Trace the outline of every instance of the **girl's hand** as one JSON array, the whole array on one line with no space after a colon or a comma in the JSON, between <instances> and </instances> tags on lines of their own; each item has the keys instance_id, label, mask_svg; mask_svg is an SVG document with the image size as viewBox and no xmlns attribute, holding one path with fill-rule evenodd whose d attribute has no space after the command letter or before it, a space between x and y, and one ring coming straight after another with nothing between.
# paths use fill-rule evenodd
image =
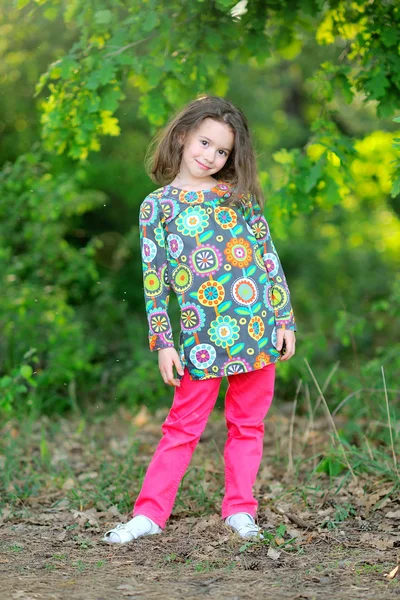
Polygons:
<instances>
[{"instance_id":1,"label":"girl's hand","mask_svg":"<svg viewBox=\"0 0 400 600\"><path fill-rule=\"evenodd\" d=\"M185 374L178 354L174 347L170 347L158 350L158 357L159 369L162 377L165 383L172 386L180 386L180 380L173 377L173 366L175 365L176 371L181 375Z\"/></svg>"},{"instance_id":2,"label":"girl's hand","mask_svg":"<svg viewBox=\"0 0 400 600\"><path fill-rule=\"evenodd\" d=\"M292 330L280 328L277 331L277 344L276 348L280 353L283 346L283 342L285 342L285 347L284 352L279 359L281 361L289 360L295 353L295 332Z\"/></svg>"}]
</instances>

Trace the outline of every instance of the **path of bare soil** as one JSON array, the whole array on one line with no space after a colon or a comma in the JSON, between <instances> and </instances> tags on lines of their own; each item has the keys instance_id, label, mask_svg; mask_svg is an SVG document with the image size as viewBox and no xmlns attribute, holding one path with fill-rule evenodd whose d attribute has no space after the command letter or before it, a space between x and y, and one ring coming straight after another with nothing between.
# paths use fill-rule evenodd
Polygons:
<instances>
[{"instance_id":1,"label":"path of bare soil","mask_svg":"<svg viewBox=\"0 0 400 600\"><path fill-rule=\"evenodd\" d=\"M297 421L293 448L294 456L303 451L304 462L290 478L284 471L284 451L287 445L279 442L288 435L289 418L274 413L268 418L264 457L256 490L260 503L258 519L269 535L268 543L247 544L226 528L219 516L223 470L224 420L219 414L214 414L193 457L191 471L185 480L174 513L162 534L120 547L101 544L100 538L105 530L119 521L129 518L128 512L120 514L116 503L110 506L111 487L99 482L106 467L116 474L119 467L132 453L132 436L136 439L134 461L146 466L160 435L160 425L166 412L160 411L153 420L144 411L134 419L123 409L113 420L111 430L102 422L81 425L73 420L60 422L58 429L47 441L49 480L42 476L36 494L5 506L0 520L0 600L36 600L181 599L214 598L230 600L254 599L381 600L400 598L400 579L384 576L395 568L400 550L400 503L389 484L370 480L330 479L322 473L309 480L304 473L312 469L302 434L307 424ZM321 448L326 440L326 424L317 421L313 433L313 447ZM20 471L15 473L15 490L22 486L24 470L32 467L31 457L21 457ZM54 476L61 461L67 461L71 471L69 478ZM126 476L126 488L133 501L135 489ZM21 432L14 426L12 437L16 440ZM34 456L40 441L32 439Z\"/></svg>"}]
</instances>

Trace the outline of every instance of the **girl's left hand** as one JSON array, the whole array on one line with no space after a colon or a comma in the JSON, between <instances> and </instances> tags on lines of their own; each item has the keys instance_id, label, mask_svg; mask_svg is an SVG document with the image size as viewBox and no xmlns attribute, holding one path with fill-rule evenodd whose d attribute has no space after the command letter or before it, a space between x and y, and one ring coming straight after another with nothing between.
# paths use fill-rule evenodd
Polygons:
<instances>
[{"instance_id":1,"label":"girl's left hand","mask_svg":"<svg viewBox=\"0 0 400 600\"><path fill-rule=\"evenodd\" d=\"M293 330L285 329L279 328L281 329L277 329L277 344L276 348L280 353L283 346L283 342L285 342L284 352L279 359L281 361L289 360L295 353L295 333Z\"/></svg>"}]
</instances>

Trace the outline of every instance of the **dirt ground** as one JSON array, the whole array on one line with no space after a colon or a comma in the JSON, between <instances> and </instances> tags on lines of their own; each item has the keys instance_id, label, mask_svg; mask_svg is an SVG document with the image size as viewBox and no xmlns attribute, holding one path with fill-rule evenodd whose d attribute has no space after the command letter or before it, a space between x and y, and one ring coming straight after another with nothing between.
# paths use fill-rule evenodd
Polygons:
<instances>
[{"instance_id":1,"label":"dirt ground","mask_svg":"<svg viewBox=\"0 0 400 600\"><path fill-rule=\"evenodd\" d=\"M288 474L283 468L287 443L280 445L290 428L289 417L272 413L268 420L263 462L255 492L259 500L258 522L268 534L267 541L247 543L229 530L219 517L223 471L222 456L226 427L220 414L213 416L194 455L191 471L185 480L177 506L163 533L122 546L106 545L100 541L105 530L129 518L129 511L120 514L116 504L110 505L110 488L101 480L108 467L114 474L132 449L132 436L136 439L134 461L146 466L160 436L160 425L165 414L160 410L155 421L144 411L133 419L126 410L113 418L112 430L103 423L89 423L83 429L74 421L64 421L48 442L48 480L42 478L35 494L5 507L0 518L0 600L33 600L184 599L211 598L238 600L258 598L301 600L380 600L400 598L400 582L398 575L390 579L386 576L396 567L400 551L400 503L392 484L378 480L329 478L322 473L311 478L306 474L312 469L311 437L304 442L305 422L297 421L293 442L296 472ZM326 424L317 422L311 432L314 449L326 442ZM67 478L53 476L62 460L67 460L73 475ZM20 471L15 473L15 480L22 482L24 469L32 468L31 459L21 456Z\"/></svg>"}]
</instances>

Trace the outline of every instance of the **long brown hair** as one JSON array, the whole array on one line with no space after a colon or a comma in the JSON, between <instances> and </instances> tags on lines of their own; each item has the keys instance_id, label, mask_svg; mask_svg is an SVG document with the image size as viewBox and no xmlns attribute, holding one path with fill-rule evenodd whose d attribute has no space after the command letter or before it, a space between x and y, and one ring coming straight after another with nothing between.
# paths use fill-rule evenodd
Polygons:
<instances>
[{"instance_id":1,"label":"long brown hair","mask_svg":"<svg viewBox=\"0 0 400 600\"><path fill-rule=\"evenodd\" d=\"M231 194L227 201L220 204L231 205L241 200L245 202L249 194L253 194L262 209L264 205L264 199L257 174L256 159L247 119L242 111L226 99L217 96L201 95L181 109L153 139L149 146L145 159L146 171L153 181L161 185L168 185L179 172L182 156L183 147L179 142L179 138L189 132L196 130L204 119L209 118L228 125L234 133L234 146L224 166L218 173L214 174L215 179L230 184Z\"/></svg>"}]
</instances>

